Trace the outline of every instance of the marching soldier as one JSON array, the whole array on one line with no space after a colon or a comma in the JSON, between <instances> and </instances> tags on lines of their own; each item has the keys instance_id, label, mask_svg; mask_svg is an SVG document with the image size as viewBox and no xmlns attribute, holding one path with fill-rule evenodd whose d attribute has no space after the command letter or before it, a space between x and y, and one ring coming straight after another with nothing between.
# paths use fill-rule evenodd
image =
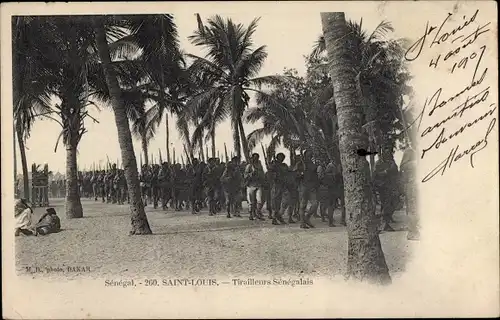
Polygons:
<instances>
[{"instance_id":1,"label":"marching soldier","mask_svg":"<svg viewBox=\"0 0 500 320\"><path fill-rule=\"evenodd\" d=\"M208 161L208 165L205 169L203 173L203 180L206 193L208 199L209 215L211 216L217 213L216 206L216 202L218 198L218 193L220 181L220 176L218 176L218 169L215 158L210 158Z\"/></svg>"},{"instance_id":2,"label":"marching soldier","mask_svg":"<svg viewBox=\"0 0 500 320\"><path fill-rule=\"evenodd\" d=\"M254 221L255 217L261 220L265 220L262 214L262 204L263 206L262 197L262 188L265 180L265 176L262 165L259 159L259 154L254 153L250 159L250 163L246 165L244 176L246 188L246 192L249 209L249 219Z\"/></svg>"},{"instance_id":3,"label":"marching soldier","mask_svg":"<svg viewBox=\"0 0 500 320\"><path fill-rule=\"evenodd\" d=\"M299 176L299 212L301 220L301 224L300 227L306 229L314 227L310 221L311 216L316 212L318 207L317 196L317 192L319 185L319 181L317 173L317 168L312 159L312 154L308 149L304 154L304 160L297 163L297 169ZM306 210L308 202L312 203L307 214Z\"/></svg>"},{"instance_id":4,"label":"marching soldier","mask_svg":"<svg viewBox=\"0 0 500 320\"><path fill-rule=\"evenodd\" d=\"M216 183L216 211L217 213L221 212L226 203L226 199L222 185L221 180L223 174L226 168L226 167L225 163L222 163L219 158L216 158L216 174L218 183Z\"/></svg>"},{"instance_id":5,"label":"marching soldier","mask_svg":"<svg viewBox=\"0 0 500 320\"><path fill-rule=\"evenodd\" d=\"M151 177L151 173L149 167L145 163L142 167L141 173L139 179L140 177L140 182L142 198L143 198L144 206L148 206L148 199L149 199L151 195L150 190L151 184L150 186Z\"/></svg>"},{"instance_id":6,"label":"marching soldier","mask_svg":"<svg viewBox=\"0 0 500 320\"><path fill-rule=\"evenodd\" d=\"M325 217L328 217L328 222L330 227L334 227L334 218L333 220L334 210L338 200L341 200L342 196L342 182L340 181L341 177L339 168L334 163L332 159L326 166L327 167L321 166L318 167L318 177L320 180L320 186L318 192L318 196L320 204L320 209L322 221L325 221Z\"/></svg>"},{"instance_id":7,"label":"marching soldier","mask_svg":"<svg viewBox=\"0 0 500 320\"><path fill-rule=\"evenodd\" d=\"M283 194L280 206L279 216L283 217L285 213L288 215L288 223L292 224L296 222L293 219L294 211L297 205L299 197L298 192L298 174L295 168L287 168L287 172L286 170L283 181L284 187Z\"/></svg>"},{"instance_id":8,"label":"marching soldier","mask_svg":"<svg viewBox=\"0 0 500 320\"><path fill-rule=\"evenodd\" d=\"M91 183L92 187L93 195L94 200L96 201L98 200L99 192L98 180L99 174L97 171L94 171L91 178Z\"/></svg>"},{"instance_id":9,"label":"marching soldier","mask_svg":"<svg viewBox=\"0 0 500 320\"><path fill-rule=\"evenodd\" d=\"M106 195L105 184L105 178L106 174L105 170L101 170L98 175L97 180L98 191L99 195L98 197L102 198L102 201L104 204Z\"/></svg>"},{"instance_id":10,"label":"marching soldier","mask_svg":"<svg viewBox=\"0 0 500 320\"><path fill-rule=\"evenodd\" d=\"M288 166L284 163L285 155L282 153L278 153L275 160L270 166L268 171L271 187L271 199L268 200L271 202L271 216L273 225L285 224L285 221L280 213L281 205L283 199L283 195L285 188L286 177L288 173Z\"/></svg>"},{"instance_id":11,"label":"marching soldier","mask_svg":"<svg viewBox=\"0 0 500 320\"><path fill-rule=\"evenodd\" d=\"M226 200L227 216L230 219L232 214L236 217L241 217L240 213L240 209L238 205L238 200L241 204L240 195L241 195L240 191L242 179L241 172L239 169L239 157L233 157L227 164L225 169L221 178Z\"/></svg>"},{"instance_id":12,"label":"marching soldier","mask_svg":"<svg viewBox=\"0 0 500 320\"><path fill-rule=\"evenodd\" d=\"M157 163L152 165L151 176L151 193L153 204L155 210L158 206L158 202L160 194L158 177L159 175L160 167Z\"/></svg>"},{"instance_id":13,"label":"marching soldier","mask_svg":"<svg viewBox=\"0 0 500 320\"><path fill-rule=\"evenodd\" d=\"M114 181L114 185L116 197L118 204L120 205L124 204L124 202L126 194L125 192L126 188L126 181L123 170L118 170L115 176Z\"/></svg>"},{"instance_id":14,"label":"marching soldier","mask_svg":"<svg viewBox=\"0 0 500 320\"><path fill-rule=\"evenodd\" d=\"M172 171L172 191L173 189L172 197L173 205L176 211L179 211L181 207L181 201L180 197L183 186L182 186L186 177L179 163L176 163Z\"/></svg>"},{"instance_id":15,"label":"marching soldier","mask_svg":"<svg viewBox=\"0 0 500 320\"><path fill-rule=\"evenodd\" d=\"M111 170L108 169L108 170L106 173L104 181L105 185L106 198L106 202L109 203L111 201L111 197L113 186L113 180L114 178Z\"/></svg>"},{"instance_id":16,"label":"marching soldier","mask_svg":"<svg viewBox=\"0 0 500 320\"><path fill-rule=\"evenodd\" d=\"M392 217L397 205L399 194L398 190L399 180L399 174L397 166L392 157L392 155L388 149L383 149L380 156L375 165L374 176L374 186L379 195L381 204L382 223L380 229L384 231L394 231L390 224Z\"/></svg>"},{"instance_id":17,"label":"marching soldier","mask_svg":"<svg viewBox=\"0 0 500 320\"><path fill-rule=\"evenodd\" d=\"M83 181L85 196L87 198L91 198L93 194L93 189L91 179L92 181L93 172L91 171L87 172L86 172L84 176Z\"/></svg>"},{"instance_id":18,"label":"marching soldier","mask_svg":"<svg viewBox=\"0 0 500 320\"><path fill-rule=\"evenodd\" d=\"M109 174L108 180L109 189L110 193L109 196L113 204L116 204L117 200L116 195L116 190L114 186L114 180L117 173L117 171L116 164L113 164Z\"/></svg>"},{"instance_id":19,"label":"marching soldier","mask_svg":"<svg viewBox=\"0 0 500 320\"><path fill-rule=\"evenodd\" d=\"M160 170L158 176L158 180L160 191L160 195L162 207L163 211L167 209L167 204L170 199L171 192L170 185L170 170L169 165L167 162L163 162Z\"/></svg>"},{"instance_id":20,"label":"marching soldier","mask_svg":"<svg viewBox=\"0 0 500 320\"><path fill-rule=\"evenodd\" d=\"M205 186L205 180L204 173L206 169L205 165L199 162L198 158L194 158L192 165L189 171L189 179L190 187L189 185L190 192L190 196L189 200L191 208L191 214L198 214L201 208L201 202L203 198L203 188L207 186Z\"/></svg>"},{"instance_id":21,"label":"marching soldier","mask_svg":"<svg viewBox=\"0 0 500 320\"><path fill-rule=\"evenodd\" d=\"M273 210L272 205L273 205L272 198L272 179L271 174L268 169L264 174L264 178L262 186L262 202L265 203L265 207L268 213L268 218L270 219L274 218L272 214Z\"/></svg>"}]
</instances>

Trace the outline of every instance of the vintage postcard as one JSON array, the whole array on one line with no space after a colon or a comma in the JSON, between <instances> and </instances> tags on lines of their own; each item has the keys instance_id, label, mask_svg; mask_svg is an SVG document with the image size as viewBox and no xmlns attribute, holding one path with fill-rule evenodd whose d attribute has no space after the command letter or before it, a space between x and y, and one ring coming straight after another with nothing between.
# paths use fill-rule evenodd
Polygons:
<instances>
[{"instance_id":1,"label":"vintage postcard","mask_svg":"<svg viewBox=\"0 0 500 320\"><path fill-rule=\"evenodd\" d=\"M208 2L11 3L1 4L1 33L2 311L5 319L329 318L400 317L499 317L499 190L497 6L493 1L328 1Z\"/></svg>"}]
</instances>

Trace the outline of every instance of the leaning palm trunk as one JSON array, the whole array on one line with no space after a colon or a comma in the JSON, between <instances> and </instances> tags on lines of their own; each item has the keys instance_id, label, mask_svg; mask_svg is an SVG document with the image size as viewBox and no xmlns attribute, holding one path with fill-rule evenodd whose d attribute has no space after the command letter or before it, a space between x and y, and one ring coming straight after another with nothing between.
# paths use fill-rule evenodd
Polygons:
<instances>
[{"instance_id":1,"label":"leaning palm trunk","mask_svg":"<svg viewBox=\"0 0 500 320\"><path fill-rule=\"evenodd\" d=\"M136 160L134 152L132 137L126 112L121 100L121 90L115 73L111 66L111 62L108 44L106 39L105 28L101 16L93 19L96 35L97 45L99 56L101 60L106 81L111 98L111 102L113 109L118 133L118 137L129 195L131 214L131 223L132 229L129 234L151 234L152 232L149 225L142 201L139 183L138 173Z\"/></svg>"},{"instance_id":2,"label":"leaning palm trunk","mask_svg":"<svg viewBox=\"0 0 500 320\"><path fill-rule=\"evenodd\" d=\"M347 277L363 281L367 280L379 283L390 283L391 280L377 231L378 222L375 216L375 211L369 165L365 158L357 155L356 150L360 148L368 149L368 141L366 135L362 132L363 116L361 105L361 98L356 89L354 63L351 52L353 43L352 35L348 34L344 13L340 12L321 13L323 32L325 36L330 64L330 74L332 78L339 128L339 145L345 191L346 210L349 216L347 227L348 235L348 254Z\"/></svg>"},{"instance_id":3,"label":"leaning palm trunk","mask_svg":"<svg viewBox=\"0 0 500 320\"><path fill-rule=\"evenodd\" d=\"M23 133L22 129L20 125L16 125L16 133L18 141L19 146L22 165L23 179L23 187L24 197L28 202L30 198L30 188L29 183L28 170L26 154L25 146L23 137Z\"/></svg>"}]
</instances>

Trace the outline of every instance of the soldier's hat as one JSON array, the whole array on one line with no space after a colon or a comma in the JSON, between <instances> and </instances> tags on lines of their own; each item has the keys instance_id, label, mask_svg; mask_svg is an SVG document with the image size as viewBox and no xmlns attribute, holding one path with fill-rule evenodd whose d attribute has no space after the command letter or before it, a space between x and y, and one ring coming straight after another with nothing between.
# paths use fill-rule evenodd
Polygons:
<instances>
[{"instance_id":1,"label":"soldier's hat","mask_svg":"<svg viewBox=\"0 0 500 320\"><path fill-rule=\"evenodd\" d=\"M47 213L52 214L56 214L56 212L54 208L50 207L51 208L47 208L46 211Z\"/></svg>"}]
</instances>

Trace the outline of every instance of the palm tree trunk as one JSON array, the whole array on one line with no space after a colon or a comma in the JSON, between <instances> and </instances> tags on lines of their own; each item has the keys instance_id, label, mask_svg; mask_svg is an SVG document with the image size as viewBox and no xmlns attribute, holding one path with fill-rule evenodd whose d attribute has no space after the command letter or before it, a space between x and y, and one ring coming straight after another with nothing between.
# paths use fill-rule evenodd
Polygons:
<instances>
[{"instance_id":1,"label":"palm tree trunk","mask_svg":"<svg viewBox=\"0 0 500 320\"><path fill-rule=\"evenodd\" d=\"M204 147L203 138L204 132L199 138L199 149L200 157L203 162L208 161L208 159L205 159L204 152Z\"/></svg>"},{"instance_id":2,"label":"palm tree trunk","mask_svg":"<svg viewBox=\"0 0 500 320\"><path fill-rule=\"evenodd\" d=\"M241 154L240 135L239 124L236 122L238 121L232 121L232 125L233 139L234 148L237 158L238 156L241 160L242 159Z\"/></svg>"},{"instance_id":3,"label":"palm tree trunk","mask_svg":"<svg viewBox=\"0 0 500 320\"><path fill-rule=\"evenodd\" d=\"M345 191L346 210L350 218L347 223L348 239L348 258L347 273L348 277L362 281L367 280L382 284L390 283L391 280L378 234L378 222L375 216L375 211L369 165L365 157L357 156L356 149L364 147L368 150L368 140L362 131L363 120L364 116L361 106L361 98L356 88L356 76L351 51L354 38L348 33L344 12L334 12L332 13L321 13L323 32L325 37L330 65L330 73L334 88L339 127L339 145Z\"/></svg>"},{"instance_id":4,"label":"palm tree trunk","mask_svg":"<svg viewBox=\"0 0 500 320\"><path fill-rule=\"evenodd\" d=\"M30 198L30 188L27 163L26 152L25 146L23 138L23 133L22 129L20 125L16 125L16 133L18 141L19 146L22 165L23 179L23 189L24 197L28 202Z\"/></svg>"},{"instance_id":5,"label":"palm tree trunk","mask_svg":"<svg viewBox=\"0 0 500 320\"><path fill-rule=\"evenodd\" d=\"M170 157L170 150L169 133L169 114L170 113L166 112L165 116L165 120L166 138L166 144L167 160L169 163L173 163L170 161L172 161Z\"/></svg>"},{"instance_id":6,"label":"palm tree trunk","mask_svg":"<svg viewBox=\"0 0 500 320\"><path fill-rule=\"evenodd\" d=\"M83 218L83 210L80 198L78 180L77 157L77 147L78 141L74 138L68 142L68 144L66 147L66 195L65 210L67 219L78 218Z\"/></svg>"},{"instance_id":7,"label":"palm tree trunk","mask_svg":"<svg viewBox=\"0 0 500 320\"><path fill-rule=\"evenodd\" d=\"M246 161L249 162L250 158L250 151L249 149L247 137L246 137L242 121L241 117L239 117L238 122L239 129L242 146Z\"/></svg>"},{"instance_id":8,"label":"palm tree trunk","mask_svg":"<svg viewBox=\"0 0 500 320\"><path fill-rule=\"evenodd\" d=\"M126 112L121 100L121 90L115 72L111 66L111 62L104 24L102 17L96 17L93 22L95 28L98 52L102 63L104 73L111 98L111 103L113 108L122 158L129 195L131 214L131 225L132 229L129 234L152 234L142 201L139 182L137 164L134 152L132 137Z\"/></svg>"},{"instance_id":9,"label":"palm tree trunk","mask_svg":"<svg viewBox=\"0 0 500 320\"><path fill-rule=\"evenodd\" d=\"M148 150L148 144L145 137L143 137L141 138L141 142L142 152L143 152L145 156L144 160L144 164L147 166L149 165Z\"/></svg>"},{"instance_id":10,"label":"palm tree trunk","mask_svg":"<svg viewBox=\"0 0 500 320\"><path fill-rule=\"evenodd\" d=\"M215 135L215 128L211 130L211 150L212 158L215 158L216 154L216 150Z\"/></svg>"}]
</instances>

